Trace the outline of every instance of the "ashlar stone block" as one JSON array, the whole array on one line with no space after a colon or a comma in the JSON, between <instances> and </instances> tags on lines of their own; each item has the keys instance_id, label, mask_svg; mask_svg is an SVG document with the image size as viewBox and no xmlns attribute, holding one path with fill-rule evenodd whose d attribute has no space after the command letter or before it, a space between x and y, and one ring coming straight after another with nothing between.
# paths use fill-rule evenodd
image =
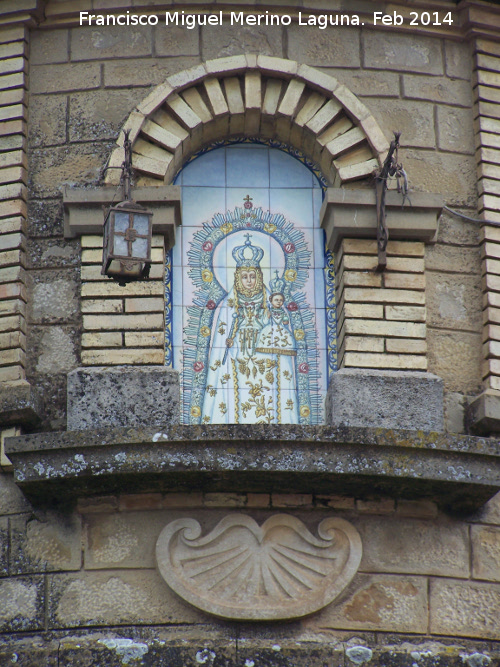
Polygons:
<instances>
[{"instance_id":1,"label":"ashlar stone block","mask_svg":"<svg viewBox=\"0 0 500 667\"><path fill-rule=\"evenodd\" d=\"M178 423L180 419L180 400L179 377L177 371L161 366L118 366L114 367L79 368L68 374L68 430L76 430L106 427L139 426L155 424Z\"/></svg>"}]
</instances>

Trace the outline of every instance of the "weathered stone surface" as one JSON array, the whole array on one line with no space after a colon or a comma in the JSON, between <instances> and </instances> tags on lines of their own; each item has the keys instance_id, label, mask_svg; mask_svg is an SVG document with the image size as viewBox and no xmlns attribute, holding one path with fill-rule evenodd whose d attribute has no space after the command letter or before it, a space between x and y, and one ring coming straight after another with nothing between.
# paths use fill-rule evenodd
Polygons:
<instances>
[{"instance_id":1,"label":"weathered stone surface","mask_svg":"<svg viewBox=\"0 0 500 667\"><path fill-rule=\"evenodd\" d=\"M366 67L384 70L410 71L415 73L442 74L443 72L440 40L420 35L399 34L392 32L384 36L379 26L378 30L367 31L364 36L364 61Z\"/></svg>"},{"instance_id":2,"label":"weathered stone surface","mask_svg":"<svg viewBox=\"0 0 500 667\"><path fill-rule=\"evenodd\" d=\"M476 166L475 161L472 157L461 155L448 154L439 152L419 151L415 149L401 149L399 155L407 173L411 174L411 186L416 190L428 192L446 192L447 205L454 207L468 206L475 209L477 205L477 187L475 173Z\"/></svg>"},{"instance_id":3,"label":"weathered stone surface","mask_svg":"<svg viewBox=\"0 0 500 667\"><path fill-rule=\"evenodd\" d=\"M50 430L59 431L66 428L66 373L60 374L51 373L47 374L35 373L35 366L30 372L30 379L37 389L43 398L43 410L41 414L42 421L38 427L41 430ZM30 358L30 365L35 363L39 360L36 358Z\"/></svg>"},{"instance_id":4,"label":"weathered stone surface","mask_svg":"<svg viewBox=\"0 0 500 667\"><path fill-rule=\"evenodd\" d=\"M435 148L436 140L434 129L434 112L433 105L424 102L394 101L372 99L366 102L370 110L377 119L387 138L392 140L395 127L402 132L401 143L405 146L428 148ZM438 191L435 187L434 192Z\"/></svg>"},{"instance_id":5,"label":"weathered stone surface","mask_svg":"<svg viewBox=\"0 0 500 667\"><path fill-rule=\"evenodd\" d=\"M86 515L85 546L84 564L86 569L139 568L149 568L153 569L156 565L155 552L155 545L158 534L167 522L172 519L172 514L163 512L133 512L129 511L115 514L94 513Z\"/></svg>"},{"instance_id":6,"label":"weathered stone surface","mask_svg":"<svg viewBox=\"0 0 500 667\"><path fill-rule=\"evenodd\" d=\"M438 144L439 148L443 150L461 153L473 154L475 149L473 127L472 123L473 119L472 109L460 109L440 105L437 108Z\"/></svg>"},{"instance_id":7,"label":"weathered stone surface","mask_svg":"<svg viewBox=\"0 0 500 667\"><path fill-rule=\"evenodd\" d=\"M87 60L97 60L111 58L130 58L151 55L152 49L152 28L147 26L127 26L127 38L124 40L124 27L118 26L93 26L91 31L85 26L71 29L71 43L70 48L72 61Z\"/></svg>"},{"instance_id":8,"label":"weathered stone surface","mask_svg":"<svg viewBox=\"0 0 500 667\"><path fill-rule=\"evenodd\" d=\"M140 426L148 424L180 423L180 393L178 372L164 367L146 367L120 366L115 368L101 367L90 369L77 369L68 375L68 430L75 430L125 426Z\"/></svg>"},{"instance_id":9,"label":"weathered stone surface","mask_svg":"<svg viewBox=\"0 0 500 667\"><path fill-rule=\"evenodd\" d=\"M479 583L467 581L435 579L431 580L430 599L430 631L434 634L472 637L496 640L500 639L500 625L498 621L500 617L500 585Z\"/></svg>"},{"instance_id":10,"label":"weathered stone surface","mask_svg":"<svg viewBox=\"0 0 500 667\"><path fill-rule=\"evenodd\" d=\"M121 128L131 111L144 97L144 90L131 88L124 90L106 90L81 93L76 93L69 96L68 133L69 140L73 142L110 139L115 140Z\"/></svg>"},{"instance_id":11,"label":"weathered stone surface","mask_svg":"<svg viewBox=\"0 0 500 667\"><path fill-rule=\"evenodd\" d=\"M50 628L107 625L137 624L202 623L206 617L192 607L182 602L170 591L157 572L153 570L133 571L118 570L104 572L89 572L78 574L55 574L49 576L49 624Z\"/></svg>"},{"instance_id":12,"label":"weathered stone surface","mask_svg":"<svg viewBox=\"0 0 500 667\"><path fill-rule=\"evenodd\" d=\"M460 274L440 273L428 271L426 275L426 285L427 325L433 327L476 332L480 332L482 327L482 291L480 275L472 276Z\"/></svg>"},{"instance_id":13,"label":"weathered stone surface","mask_svg":"<svg viewBox=\"0 0 500 667\"><path fill-rule=\"evenodd\" d=\"M434 375L418 372L362 370L358 369L340 369L331 380L326 399L326 422L336 426L375 426L383 428L417 429L443 431L443 391L441 379Z\"/></svg>"},{"instance_id":14,"label":"weathered stone surface","mask_svg":"<svg viewBox=\"0 0 500 667\"><path fill-rule=\"evenodd\" d=\"M463 107L470 107L472 104L472 95L471 87L469 82L443 77L439 78L433 77L429 77L425 78L421 76L405 75L403 78L403 85L404 97L425 100L436 102L452 104ZM469 119L467 126L462 130L472 134L472 119ZM438 113L442 108L438 107Z\"/></svg>"},{"instance_id":15,"label":"weathered stone surface","mask_svg":"<svg viewBox=\"0 0 500 667\"><path fill-rule=\"evenodd\" d=\"M444 244L448 243L456 245L473 246L479 245L479 235L480 227L464 220L445 211L444 210L439 219L439 225L437 239L437 243ZM463 209L458 212L471 217L475 217L477 213L475 209Z\"/></svg>"},{"instance_id":16,"label":"weathered stone surface","mask_svg":"<svg viewBox=\"0 0 500 667\"><path fill-rule=\"evenodd\" d=\"M111 147L111 143L100 143L96 142L75 145L70 152L66 146L59 146L49 149L36 149L31 152L31 166L29 188L31 196L38 198L52 198L57 197L65 185L72 187L79 185L85 186L96 185L100 182L102 170L106 162Z\"/></svg>"},{"instance_id":17,"label":"weathered stone surface","mask_svg":"<svg viewBox=\"0 0 500 667\"><path fill-rule=\"evenodd\" d=\"M52 96L33 96L29 111L29 141L31 146L43 146L60 145L66 143L66 131L67 99L67 95L54 95Z\"/></svg>"},{"instance_id":18,"label":"weathered stone surface","mask_svg":"<svg viewBox=\"0 0 500 667\"><path fill-rule=\"evenodd\" d=\"M471 48L472 44L468 42L461 42L445 40L445 66L447 75L454 78L463 79L470 81L472 73L472 66L473 60L471 52Z\"/></svg>"},{"instance_id":19,"label":"weathered stone surface","mask_svg":"<svg viewBox=\"0 0 500 667\"><path fill-rule=\"evenodd\" d=\"M187 29L181 26L169 25L167 29L156 30L154 35L155 39L155 55L172 57L175 56L195 56L199 55L199 28Z\"/></svg>"},{"instance_id":20,"label":"weathered stone surface","mask_svg":"<svg viewBox=\"0 0 500 667\"><path fill-rule=\"evenodd\" d=\"M30 308L31 322L38 324L52 324L66 322L76 319L78 312L78 293L77 272L63 270L56 272L30 272L31 290Z\"/></svg>"},{"instance_id":21,"label":"weathered stone surface","mask_svg":"<svg viewBox=\"0 0 500 667\"><path fill-rule=\"evenodd\" d=\"M378 631L425 633L427 629L427 578L420 577L358 574L349 587L347 593L340 602L329 606L304 623L311 627L326 629L380 630Z\"/></svg>"},{"instance_id":22,"label":"weathered stone surface","mask_svg":"<svg viewBox=\"0 0 500 667\"><path fill-rule=\"evenodd\" d=\"M353 68L360 68L360 50L359 46L360 32L359 28L343 26L338 32L334 29L318 30L317 26L306 26L292 25L288 31L288 57L293 60L313 66L323 66Z\"/></svg>"},{"instance_id":23,"label":"weathered stone surface","mask_svg":"<svg viewBox=\"0 0 500 667\"><path fill-rule=\"evenodd\" d=\"M73 266L79 266L81 249L79 241L67 239L29 239L27 246L27 268L31 269L60 268L65 268Z\"/></svg>"},{"instance_id":24,"label":"weathered stone surface","mask_svg":"<svg viewBox=\"0 0 500 667\"><path fill-rule=\"evenodd\" d=\"M0 471L0 514L7 515L29 511L31 507L24 495L15 484L11 473L7 473Z\"/></svg>"},{"instance_id":25,"label":"weathered stone surface","mask_svg":"<svg viewBox=\"0 0 500 667\"><path fill-rule=\"evenodd\" d=\"M62 667L58 659L58 642L45 640L39 636L31 636L27 638L13 638L11 641L9 637L0 640L0 664L11 667L11 665L17 667L39 667L42 665L45 667Z\"/></svg>"},{"instance_id":26,"label":"weathered stone surface","mask_svg":"<svg viewBox=\"0 0 500 667\"><path fill-rule=\"evenodd\" d=\"M33 576L31 577L18 577L10 579L0 579L0 631L6 632L13 631L26 631L44 629L44 593L42 576Z\"/></svg>"},{"instance_id":27,"label":"weathered stone surface","mask_svg":"<svg viewBox=\"0 0 500 667\"><path fill-rule=\"evenodd\" d=\"M30 199L28 206L28 218L27 223L29 236L38 237L63 236L63 210L62 203L59 199L47 200L42 200Z\"/></svg>"},{"instance_id":28,"label":"weathered stone surface","mask_svg":"<svg viewBox=\"0 0 500 667\"><path fill-rule=\"evenodd\" d=\"M467 406L467 398L462 394L455 392L445 392L444 399L445 427L445 431L452 433L465 433L465 413Z\"/></svg>"},{"instance_id":29,"label":"weathered stone surface","mask_svg":"<svg viewBox=\"0 0 500 667\"><path fill-rule=\"evenodd\" d=\"M48 571L77 570L81 568L81 533L80 518L76 515L59 515L53 512L47 512L43 517L35 518L31 515L21 515L11 518L10 574L28 574Z\"/></svg>"},{"instance_id":30,"label":"weathered stone surface","mask_svg":"<svg viewBox=\"0 0 500 667\"><path fill-rule=\"evenodd\" d=\"M171 58L156 58L110 61L104 63L104 82L106 87L123 87L128 88L132 86L143 86L157 85L165 82L168 77L198 64L201 60L197 57L175 57ZM145 92L144 97L148 96Z\"/></svg>"},{"instance_id":31,"label":"weathered stone surface","mask_svg":"<svg viewBox=\"0 0 500 667\"><path fill-rule=\"evenodd\" d=\"M2 517L0 520L0 576L6 576L8 573L8 560L9 538L9 523L7 517Z\"/></svg>"},{"instance_id":32,"label":"weathered stone surface","mask_svg":"<svg viewBox=\"0 0 500 667\"><path fill-rule=\"evenodd\" d=\"M78 344L76 340L78 336L73 329L60 326L46 326L44 327L37 327L34 332L33 341L33 357L34 371L36 374L49 375L67 373L75 368L78 362L76 352Z\"/></svg>"},{"instance_id":33,"label":"weathered stone surface","mask_svg":"<svg viewBox=\"0 0 500 667\"><path fill-rule=\"evenodd\" d=\"M480 333L440 331L436 329L428 328L427 333L429 371L441 377L445 388L449 391L473 395L479 393L481 385L481 364L482 360L481 337Z\"/></svg>"},{"instance_id":34,"label":"weathered stone surface","mask_svg":"<svg viewBox=\"0 0 500 667\"><path fill-rule=\"evenodd\" d=\"M400 77L398 73L384 71L356 70L352 70L341 68L334 64L333 67L322 70L340 80L356 95L360 97L398 97L400 90Z\"/></svg>"},{"instance_id":35,"label":"weathered stone surface","mask_svg":"<svg viewBox=\"0 0 500 667\"><path fill-rule=\"evenodd\" d=\"M474 578L491 581L500 582L500 528L481 526L472 526L472 545L473 561L472 565Z\"/></svg>"},{"instance_id":36,"label":"weathered stone surface","mask_svg":"<svg viewBox=\"0 0 500 667\"><path fill-rule=\"evenodd\" d=\"M62 63L68 61L68 41L69 31L61 29L48 31L42 30L38 31L34 30L30 36L30 61L32 64L39 65L54 63Z\"/></svg>"},{"instance_id":37,"label":"weathered stone surface","mask_svg":"<svg viewBox=\"0 0 500 667\"><path fill-rule=\"evenodd\" d=\"M251 516L233 513L225 516L210 533L203 535L200 523L191 517L170 522L161 532L156 545L157 564L161 574L170 587L183 599L210 614L234 620L281 620L304 616L324 607L337 598L355 575L361 559L362 547L359 535L354 527L343 519L328 517L319 524L317 537L296 517L283 514L273 514L260 527Z\"/></svg>"},{"instance_id":38,"label":"weathered stone surface","mask_svg":"<svg viewBox=\"0 0 500 667\"><path fill-rule=\"evenodd\" d=\"M0 423L4 426L10 424L23 424L29 427L39 424L43 411L40 393L37 389L25 381L11 383L4 383L0 388Z\"/></svg>"},{"instance_id":39,"label":"weathered stone surface","mask_svg":"<svg viewBox=\"0 0 500 667\"><path fill-rule=\"evenodd\" d=\"M437 243L435 245L426 247L426 269L430 271L450 272L451 270L455 273L480 275L481 271L481 252L479 247L457 247L449 245Z\"/></svg>"},{"instance_id":40,"label":"weathered stone surface","mask_svg":"<svg viewBox=\"0 0 500 667\"><path fill-rule=\"evenodd\" d=\"M17 482L30 497L43 504L59 504L77 496L164 492L184 492L198 487L214 493L266 493L271 487L277 493L330 494L333 487L338 495L354 496L363 500L397 495L408 499L431 498L441 506L454 512L476 510L499 489L500 482L492 463L500 454L498 440L465 436L453 437L444 434L361 428L346 428L269 425L225 425L196 427L172 426L91 430L52 434L44 433L5 439L6 453L14 465ZM393 465L397 451L397 466Z\"/></svg>"},{"instance_id":41,"label":"weathered stone surface","mask_svg":"<svg viewBox=\"0 0 500 667\"><path fill-rule=\"evenodd\" d=\"M30 93L33 95L51 93L59 93L79 89L83 90L99 88L101 79L101 71L100 64L95 62L89 62L85 63L72 63L52 65L32 65L30 72Z\"/></svg>"},{"instance_id":42,"label":"weathered stone surface","mask_svg":"<svg viewBox=\"0 0 500 667\"><path fill-rule=\"evenodd\" d=\"M277 26L225 26L222 30L220 26L205 26L201 29L202 39L202 56L204 60L236 55L243 53L276 56L281 57L283 53L282 48L282 29Z\"/></svg>"},{"instance_id":43,"label":"weathered stone surface","mask_svg":"<svg viewBox=\"0 0 500 667\"><path fill-rule=\"evenodd\" d=\"M446 521L434 522L410 519L400 519L392 516L388 518L359 519L354 522L360 532L364 548L363 560L360 567L361 571L450 576L467 578L469 574L469 544L467 527L456 522Z\"/></svg>"}]
</instances>

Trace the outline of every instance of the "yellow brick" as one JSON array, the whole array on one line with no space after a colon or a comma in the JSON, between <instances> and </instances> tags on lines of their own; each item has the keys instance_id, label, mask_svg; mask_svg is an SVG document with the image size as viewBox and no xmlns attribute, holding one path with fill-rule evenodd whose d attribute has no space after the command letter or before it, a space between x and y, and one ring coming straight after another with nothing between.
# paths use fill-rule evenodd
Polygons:
<instances>
[{"instance_id":1,"label":"yellow brick","mask_svg":"<svg viewBox=\"0 0 500 667\"><path fill-rule=\"evenodd\" d=\"M14 365L18 364L25 367L26 363L26 357L24 351L19 348L12 348L14 349L0 350L0 366Z\"/></svg>"},{"instance_id":2,"label":"yellow brick","mask_svg":"<svg viewBox=\"0 0 500 667\"><path fill-rule=\"evenodd\" d=\"M489 340L483 344L483 354L484 358L494 357L496 358L500 358L500 341Z\"/></svg>"},{"instance_id":3,"label":"yellow brick","mask_svg":"<svg viewBox=\"0 0 500 667\"><path fill-rule=\"evenodd\" d=\"M81 291L82 297L94 297L107 296L111 297L118 296L128 297L133 296L163 296L164 290L163 282L154 280L134 283L130 283L122 287L116 282L111 280L105 283L98 282L94 283L87 283L83 285Z\"/></svg>"},{"instance_id":4,"label":"yellow brick","mask_svg":"<svg viewBox=\"0 0 500 667\"><path fill-rule=\"evenodd\" d=\"M107 347L121 347L123 344L122 332L95 332L93 333L83 333L82 338L82 348Z\"/></svg>"},{"instance_id":5,"label":"yellow brick","mask_svg":"<svg viewBox=\"0 0 500 667\"><path fill-rule=\"evenodd\" d=\"M488 322L500 324L500 308L488 307L483 312L483 324L487 324Z\"/></svg>"},{"instance_id":6,"label":"yellow brick","mask_svg":"<svg viewBox=\"0 0 500 667\"><path fill-rule=\"evenodd\" d=\"M495 243L487 241L483 244L482 249L482 256L485 257L497 259L500 259L500 243Z\"/></svg>"},{"instance_id":7,"label":"yellow brick","mask_svg":"<svg viewBox=\"0 0 500 667\"><path fill-rule=\"evenodd\" d=\"M81 309L82 313L123 313L123 300L119 299L84 299L81 303Z\"/></svg>"},{"instance_id":8,"label":"yellow brick","mask_svg":"<svg viewBox=\"0 0 500 667\"><path fill-rule=\"evenodd\" d=\"M26 273L23 267L18 265L11 266L0 268L0 283L5 283L20 282L24 283L26 279Z\"/></svg>"},{"instance_id":9,"label":"yellow brick","mask_svg":"<svg viewBox=\"0 0 500 667\"><path fill-rule=\"evenodd\" d=\"M139 332L125 332L125 347L163 347L165 343L165 335L163 331L143 331Z\"/></svg>"},{"instance_id":10,"label":"yellow brick","mask_svg":"<svg viewBox=\"0 0 500 667\"><path fill-rule=\"evenodd\" d=\"M416 322L426 322L426 308L417 306L395 306L387 305L385 308L385 318L388 320L394 320Z\"/></svg>"},{"instance_id":11,"label":"yellow brick","mask_svg":"<svg viewBox=\"0 0 500 667\"><path fill-rule=\"evenodd\" d=\"M492 274L485 274L482 279L483 290L485 291L490 290L496 292L500 292L500 276Z\"/></svg>"},{"instance_id":12,"label":"yellow brick","mask_svg":"<svg viewBox=\"0 0 500 667\"><path fill-rule=\"evenodd\" d=\"M420 290L425 290L426 281L425 280L425 274L415 273L384 273L384 287L389 288L411 289Z\"/></svg>"},{"instance_id":13,"label":"yellow brick","mask_svg":"<svg viewBox=\"0 0 500 667\"><path fill-rule=\"evenodd\" d=\"M491 324L484 327L483 334L483 341L492 340L496 341L500 341L500 326Z\"/></svg>"},{"instance_id":14,"label":"yellow brick","mask_svg":"<svg viewBox=\"0 0 500 667\"><path fill-rule=\"evenodd\" d=\"M382 319L384 315L384 307L381 305L355 303L346 303L343 310L345 317L353 318L376 319Z\"/></svg>"},{"instance_id":15,"label":"yellow brick","mask_svg":"<svg viewBox=\"0 0 500 667\"><path fill-rule=\"evenodd\" d=\"M345 319L345 330L346 334L396 337L399 338L425 338L426 334L426 326L422 323L418 323L394 321L375 320Z\"/></svg>"},{"instance_id":16,"label":"yellow brick","mask_svg":"<svg viewBox=\"0 0 500 667\"><path fill-rule=\"evenodd\" d=\"M26 336L22 332L18 331L0 334L0 349L7 349L14 348L18 347L25 350L26 340Z\"/></svg>"},{"instance_id":17,"label":"yellow brick","mask_svg":"<svg viewBox=\"0 0 500 667\"><path fill-rule=\"evenodd\" d=\"M392 271L411 272L418 273L424 271L424 259L416 258L395 257L389 256L387 263L386 274ZM345 254L343 258L344 268L352 270L375 270L378 264L378 257L375 255L349 255Z\"/></svg>"},{"instance_id":18,"label":"yellow brick","mask_svg":"<svg viewBox=\"0 0 500 667\"><path fill-rule=\"evenodd\" d=\"M6 250L10 250L19 248L24 247L25 243L25 238L23 234L19 233L14 233L12 234L0 234L0 251ZM1 224L0 229L1 231Z\"/></svg>"},{"instance_id":19,"label":"yellow brick","mask_svg":"<svg viewBox=\"0 0 500 667\"><path fill-rule=\"evenodd\" d=\"M163 298L132 298L125 300L125 312L130 313L155 312L163 312L165 303Z\"/></svg>"},{"instance_id":20,"label":"yellow brick","mask_svg":"<svg viewBox=\"0 0 500 667\"><path fill-rule=\"evenodd\" d=\"M19 365L14 365L10 366L0 367L0 385L4 382L9 382L19 380L24 380L26 376L25 371L23 367Z\"/></svg>"},{"instance_id":21,"label":"yellow brick","mask_svg":"<svg viewBox=\"0 0 500 667\"><path fill-rule=\"evenodd\" d=\"M3 219L0 224L0 234L19 233L26 234L26 222L24 218L20 216L16 216ZM5 206L8 205L6 201Z\"/></svg>"},{"instance_id":22,"label":"yellow brick","mask_svg":"<svg viewBox=\"0 0 500 667\"><path fill-rule=\"evenodd\" d=\"M0 332L15 331L19 330L26 333L26 323L25 318L21 315L17 315L11 316L0 317Z\"/></svg>"},{"instance_id":23,"label":"yellow brick","mask_svg":"<svg viewBox=\"0 0 500 667\"><path fill-rule=\"evenodd\" d=\"M424 243L411 241L388 241L387 252L388 256L415 257L424 257L425 249ZM345 254L377 255L377 244L376 240L357 239L344 239L342 242L342 249Z\"/></svg>"},{"instance_id":24,"label":"yellow brick","mask_svg":"<svg viewBox=\"0 0 500 667\"><path fill-rule=\"evenodd\" d=\"M494 376L489 376L487 379L487 386L497 391L500 391L500 377Z\"/></svg>"},{"instance_id":25,"label":"yellow brick","mask_svg":"<svg viewBox=\"0 0 500 667\"><path fill-rule=\"evenodd\" d=\"M85 365L96 365L100 366L113 365L123 365L130 364L145 365L149 364L160 365L164 365L164 350L149 349L126 349L116 350L112 349L98 350L82 350L82 363Z\"/></svg>"},{"instance_id":26,"label":"yellow brick","mask_svg":"<svg viewBox=\"0 0 500 667\"><path fill-rule=\"evenodd\" d=\"M355 301L360 302L371 302L391 304L414 304L423 305L425 302L425 295L423 292L406 290L390 289L350 288L345 288L345 299L349 302Z\"/></svg>"},{"instance_id":27,"label":"yellow brick","mask_svg":"<svg viewBox=\"0 0 500 667\"><path fill-rule=\"evenodd\" d=\"M500 275L500 261L492 259L486 258L483 263L483 271L487 273L495 274L496 275Z\"/></svg>"},{"instance_id":28,"label":"yellow brick","mask_svg":"<svg viewBox=\"0 0 500 667\"><path fill-rule=\"evenodd\" d=\"M384 338L379 338L367 336L349 336L345 335L344 346L345 351L362 352L370 352L377 353L384 352Z\"/></svg>"},{"instance_id":29,"label":"yellow brick","mask_svg":"<svg viewBox=\"0 0 500 667\"><path fill-rule=\"evenodd\" d=\"M410 370L427 370L427 361L425 356L421 356L406 354L374 354L366 353L346 352L344 358L344 367L357 368L391 369Z\"/></svg>"},{"instance_id":30,"label":"yellow brick","mask_svg":"<svg viewBox=\"0 0 500 667\"><path fill-rule=\"evenodd\" d=\"M24 267L26 260L26 256L24 252L19 249L7 251L0 252L0 267L19 265Z\"/></svg>"},{"instance_id":31,"label":"yellow brick","mask_svg":"<svg viewBox=\"0 0 500 667\"><path fill-rule=\"evenodd\" d=\"M0 301L0 316L19 314L26 318L26 303L18 299L14 299L12 300Z\"/></svg>"},{"instance_id":32,"label":"yellow brick","mask_svg":"<svg viewBox=\"0 0 500 667\"><path fill-rule=\"evenodd\" d=\"M142 315L83 315L83 326L84 330L121 330L148 329L150 330L161 329L163 324L163 318L161 314L146 314Z\"/></svg>"},{"instance_id":33,"label":"yellow brick","mask_svg":"<svg viewBox=\"0 0 500 667\"><path fill-rule=\"evenodd\" d=\"M388 353L405 354L426 354L427 350L427 344L425 340L419 340L403 338L386 338L386 349Z\"/></svg>"},{"instance_id":34,"label":"yellow brick","mask_svg":"<svg viewBox=\"0 0 500 667\"><path fill-rule=\"evenodd\" d=\"M344 271L343 275L340 282L340 291L345 286L381 287L382 283L382 275L378 273L360 272L350 271Z\"/></svg>"},{"instance_id":35,"label":"yellow brick","mask_svg":"<svg viewBox=\"0 0 500 667\"><path fill-rule=\"evenodd\" d=\"M488 359L483 362L482 370L483 372L482 377L484 378L489 375L493 375L500 376L500 359Z\"/></svg>"}]
</instances>

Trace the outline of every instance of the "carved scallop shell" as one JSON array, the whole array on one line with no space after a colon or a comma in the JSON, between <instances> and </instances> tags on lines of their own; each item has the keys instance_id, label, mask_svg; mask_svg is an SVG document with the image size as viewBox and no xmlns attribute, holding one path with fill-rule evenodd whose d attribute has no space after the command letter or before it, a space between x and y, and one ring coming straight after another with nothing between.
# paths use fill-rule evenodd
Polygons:
<instances>
[{"instance_id":1,"label":"carved scallop shell","mask_svg":"<svg viewBox=\"0 0 500 667\"><path fill-rule=\"evenodd\" d=\"M190 518L175 520L163 529L157 541L156 554L159 571L167 583L179 596L199 609L220 617L243 620L277 620L301 617L319 610L333 601L350 582L358 569L362 553L361 539L355 528L346 521L338 518L326 518L318 525L318 537L314 536L298 518L282 514L272 516L259 526L252 517L240 514L225 516L209 534L202 536L202 529L197 520Z\"/></svg>"}]
</instances>

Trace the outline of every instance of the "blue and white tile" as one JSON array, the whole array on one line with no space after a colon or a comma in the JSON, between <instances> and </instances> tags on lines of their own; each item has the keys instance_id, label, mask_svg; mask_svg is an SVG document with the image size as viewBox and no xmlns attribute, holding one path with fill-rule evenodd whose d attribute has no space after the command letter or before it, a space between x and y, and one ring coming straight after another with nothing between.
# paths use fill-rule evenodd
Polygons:
<instances>
[{"instance_id":1,"label":"blue and white tile","mask_svg":"<svg viewBox=\"0 0 500 667\"><path fill-rule=\"evenodd\" d=\"M247 188L252 187L269 187L269 158L268 153L265 147L254 146L250 148L246 147L234 147L228 150L227 149L226 160L227 186Z\"/></svg>"},{"instance_id":2,"label":"blue and white tile","mask_svg":"<svg viewBox=\"0 0 500 667\"><path fill-rule=\"evenodd\" d=\"M186 165L182 171L182 186L215 186L224 187L226 179L226 152L224 148L209 151L196 158Z\"/></svg>"},{"instance_id":3,"label":"blue and white tile","mask_svg":"<svg viewBox=\"0 0 500 667\"><path fill-rule=\"evenodd\" d=\"M313 174L304 164L287 153L278 149L274 149L269 151L270 165L270 186L282 188L312 188Z\"/></svg>"}]
</instances>

